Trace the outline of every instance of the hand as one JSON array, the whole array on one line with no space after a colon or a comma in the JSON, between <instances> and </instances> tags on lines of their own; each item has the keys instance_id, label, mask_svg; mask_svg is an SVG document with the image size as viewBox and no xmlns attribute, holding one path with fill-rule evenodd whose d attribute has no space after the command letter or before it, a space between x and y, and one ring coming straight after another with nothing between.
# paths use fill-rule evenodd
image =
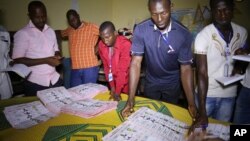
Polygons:
<instances>
[{"instance_id":1,"label":"hand","mask_svg":"<svg viewBox=\"0 0 250 141\"><path fill-rule=\"evenodd\" d=\"M235 55L247 55L248 54L247 50L243 49L244 48L240 48L236 50L234 54Z\"/></svg>"},{"instance_id":2,"label":"hand","mask_svg":"<svg viewBox=\"0 0 250 141\"><path fill-rule=\"evenodd\" d=\"M115 88L113 86L110 91L110 95L109 100L113 100L114 98L115 92Z\"/></svg>"},{"instance_id":3,"label":"hand","mask_svg":"<svg viewBox=\"0 0 250 141\"><path fill-rule=\"evenodd\" d=\"M51 66L57 66L61 64L61 57L57 56L51 56L53 57L48 57L47 60L47 64L49 64Z\"/></svg>"},{"instance_id":4,"label":"hand","mask_svg":"<svg viewBox=\"0 0 250 141\"><path fill-rule=\"evenodd\" d=\"M113 97L115 101L121 101L122 99L120 94L114 94L114 97Z\"/></svg>"},{"instance_id":5,"label":"hand","mask_svg":"<svg viewBox=\"0 0 250 141\"><path fill-rule=\"evenodd\" d=\"M192 132L188 137L186 141L222 141L224 140L220 138L209 134L207 133L205 132L207 131L202 131L200 132Z\"/></svg>"},{"instance_id":6,"label":"hand","mask_svg":"<svg viewBox=\"0 0 250 141\"><path fill-rule=\"evenodd\" d=\"M124 118L125 118L131 115L134 111L133 106L134 108L134 100L128 100L126 104L121 113Z\"/></svg>"},{"instance_id":7,"label":"hand","mask_svg":"<svg viewBox=\"0 0 250 141\"><path fill-rule=\"evenodd\" d=\"M195 128L200 128L203 130L201 131L206 131L206 129L208 125L208 117L205 115L198 115L193 121L193 122L190 128L189 127L188 135L193 132L194 132Z\"/></svg>"}]
</instances>

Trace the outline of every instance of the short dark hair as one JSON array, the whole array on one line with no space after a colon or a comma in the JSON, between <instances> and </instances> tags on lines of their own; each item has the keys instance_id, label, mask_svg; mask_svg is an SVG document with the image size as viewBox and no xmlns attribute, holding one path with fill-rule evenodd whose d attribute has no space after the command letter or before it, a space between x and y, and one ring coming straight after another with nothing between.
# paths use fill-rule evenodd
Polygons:
<instances>
[{"instance_id":1,"label":"short dark hair","mask_svg":"<svg viewBox=\"0 0 250 141\"><path fill-rule=\"evenodd\" d=\"M113 32L114 31L116 30L114 24L110 21L106 21L104 22L100 25L99 32L101 32L105 30L106 28L110 28Z\"/></svg>"},{"instance_id":2,"label":"short dark hair","mask_svg":"<svg viewBox=\"0 0 250 141\"><path fill-rule=\"evenodd\" d=\"M28 11L29 13L33 13L35 11L32 11L36 8L42 8L46 13L46 8L44 4L40 1L31 1L28 6Z\"/></svg>"},{"instance_id":3,"label":"short dark hair","mask_svg":"<svg viewBox=\"0 0 250 141\"><path fill-rule=\"evenodd\" d=\"M148 0L148 7L150 7L150 4L160 2L164 1L162 0ZM171 0L166 0L170 2L168 3L171 4Z\"/></svg>"},{"instance_id":4,"label":"short dark hair","mask_svg":"<svg viewBox=\"0 0 250 141\"><path fill-rule=\"evenodd\" d=\"M70 15L74 15L79 16L79 15L76 10L72 9L71 9L69 10L68 10L66 14L66 15L68 19Z\"/></svg>"},{"instance_id":5,"label":"short dark hair","mask_svg":"<svg viewBox=\"0 0 250 141\"><path fill-rule=\"evenodd\" d=\"M216 4L223 1L223 2L227 3L225 4L232 8L233 11L235 5L234 0L210 0L210 7L211 9L215 8Z\"/></svg>"}]
</instances>

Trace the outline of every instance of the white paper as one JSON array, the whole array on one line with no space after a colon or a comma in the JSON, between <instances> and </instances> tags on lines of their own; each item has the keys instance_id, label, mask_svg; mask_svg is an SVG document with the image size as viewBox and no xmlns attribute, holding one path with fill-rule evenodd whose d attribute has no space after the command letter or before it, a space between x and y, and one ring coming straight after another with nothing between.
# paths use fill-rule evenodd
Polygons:
<instances>
[{"instance_id":1,"label":"white paper","mask_svg":"<svg viewBox=\"0 0 250 141\"><path fill-rule=\"evenodd\" d=\"M23 64L14 64L14 65L9 67L5 69L0 70L0 71L4 72L2 71L12 71L16 73L20 76L24 78L28 77L31 72L30 68L27 66Z\"/></svg>"},{"instance_id":2,"label":"white paper","mask_svg":"<svg viewBox=\"0 0 250 141\"><path fill-rule=\"evenodd\" d=\"M234 55L232 58L236 60L247 61L245 62L250 62L250 54L248 55Z\"/></svg>"},{"instance_id":3,"label":"white paper","mask_svg":"<svg viewBox=\"0 0 250 141\"><path fill-rule=\"evenodd\" d=\"M242 80L244 77L244 75L237 74L233 75L235 76L225 77L216 78L217 81L225 86L226 86L235 82Z\"/></svg>"},{"instance_id":4,"label":"white paper","mask_svg":"<svg viewBox=\"0 0 250 141\"><path fill-rule=\"evenodd\" d=\"M165 115L159 112L157 112L145 107L142 107L134 113L124 122L116 128L103 137L103 141L123 141L127 140L132 141L185 141L189 126L185 123L178 120L167 115ZM224 140L229 140L230 135L229 130L229 126L225 126L221 124L214 124L209 123L207 130L208 133L214 136L219 137Z\"/></svg>"},{"instance_id":5,"label":"white paper","mask_svg":"<svg viewBox=\"0 0 250 141\"><path fill-rule=\"evenodd\" d=\"M35 101L33 102L22 104L5 107L3 112L4 112L6 118L12 126L13 127L18 129L22 129L30 127L45 121L57 115L47 110L44 106L40 101Z\"/></svg>"}]
</instances>

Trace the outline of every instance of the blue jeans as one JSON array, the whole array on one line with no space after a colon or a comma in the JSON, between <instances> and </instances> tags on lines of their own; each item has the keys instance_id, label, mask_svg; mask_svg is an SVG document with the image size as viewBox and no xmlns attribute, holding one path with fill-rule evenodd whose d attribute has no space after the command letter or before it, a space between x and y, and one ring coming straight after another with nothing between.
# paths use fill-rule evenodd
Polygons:
<instances>
[{"instance_id":1,"label":"blue jeans","mask_svg":"<svg viewBox=\"0 0 250 141\"><path fill-rule=\"evenodd\" d=\"M235 102L235 97L225 98L211 97L207 97L206 102L206 106L207 116L219 120L223 121L228 122L232 119L231 118L232 115Z\"/></svg>"},{"instance_id":2,"label":"blue jeans","mask_svg":"<svg viewBox=\"0 0 250 141\"><path fill-rule=\"evenodd\" d=\"M250 89L246 87L242 86L242 87L239 94L237 99L236 102L234 117L233 123L234 122L236 124L250 124Z\"/></svg>"},{"instance_id":3,"label":"blue jeans","mask_svg":"<svg viewBox=\"0 0 250 141\"><path fill-rule=\"evenodd\" d=\"M99 67L97 66L93 67L84 69L72 69L71 72L71 76L70 81L71 87L74 87L82 84L91 83L96 83L98 78Z\"/></svg>"},{"instance_id":4,"label":"blue jeans","mask_svg":"<svg viewBox=\"0 0 250 141\"><path fill-rule=\"evenodd\" d=\"M71 67L71 59L69 58L64 58L63 61L63 75L64 87L68 89L69 87L70 89L70 81Z\"/></svg>"}]
</instances>

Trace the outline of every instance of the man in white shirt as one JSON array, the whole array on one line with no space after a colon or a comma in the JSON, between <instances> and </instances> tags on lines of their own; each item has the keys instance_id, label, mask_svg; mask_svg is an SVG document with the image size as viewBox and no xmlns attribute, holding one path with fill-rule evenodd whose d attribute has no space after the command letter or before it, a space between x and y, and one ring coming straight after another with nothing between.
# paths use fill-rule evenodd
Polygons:
<instances>
[{"instance_id":1,"label":"man in white shirt","mask_svg":"<svg viewBox=\"0 0 250 141\"><path fill-rule=\"evenodd\" d=\"M247 32L245 28L236 24L231 21L233 17L234 1L232 0L210 0L210 5L212 13L213 23L207 26L201 31L197 34L195 41L195 47L194 51L196 55L196 59L198 83L199 106L200 122L207 125L208 121L207 117L211 117L219 120L226 121L230 121L233 111L237 89L237 85L233 84L228 86L223 86L214 79L225 76L227 77L231 75L234 67L234 61L232 60L232 56L237 49L245 46L246 41L247 37Z\"/></svg>"}]
</instances>

